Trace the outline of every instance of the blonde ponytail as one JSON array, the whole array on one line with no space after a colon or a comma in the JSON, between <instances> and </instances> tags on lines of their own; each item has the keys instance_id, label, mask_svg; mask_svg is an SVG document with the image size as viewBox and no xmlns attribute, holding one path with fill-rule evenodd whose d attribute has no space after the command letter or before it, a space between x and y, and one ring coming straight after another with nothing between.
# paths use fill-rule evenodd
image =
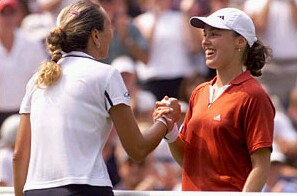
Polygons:
<instances>
[{"instance_id":1,"label":"blonde ponytail","mask_svg":"<svg viewBox=\"0 0 297 196\"><path fill-rule=\"evenodd\" d=\"M62 71L61 67L60 66L57 62L62 58L62 53L61 44L63 40L63 35L60 35L63 33L60 28L55 28L51 33L47 40L48 44L48 48L51 55L51 61L43 62L38 72L38 77L36 81L36 84L38 88L43 88L51 86L54 83L61 77Z\"/></svg>"},{"instance_id":2,"label":"blonde ponytail","mask_svg":"<svg viewBox=\"0 0 297 196\"><path fill-rule=\"evenodd\" d=\"M62 71L60 65L53 61L49 62L43 62L40 69L38 73L38 77L36 83L37 87L40 88L49 87L59 79L62 73Z\"/></svg>"}]
</instances>

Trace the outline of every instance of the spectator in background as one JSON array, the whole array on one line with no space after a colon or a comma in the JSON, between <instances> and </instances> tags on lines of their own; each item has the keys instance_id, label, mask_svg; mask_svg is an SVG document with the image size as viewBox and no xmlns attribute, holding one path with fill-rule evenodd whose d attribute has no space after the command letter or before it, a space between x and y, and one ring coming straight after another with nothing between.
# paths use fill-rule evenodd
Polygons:
<instances>
[{"instance_id":1,"label":"spectator in background","mask_svg":"<svg viewBox=\"0 0 297 196\"><path fill-rule=\"evenodd\" d=\"M28 0L17 0L17 1L19 5L19 18L17 24L19 25L17 25L18 27L22 25L21 24L24 18L31 13L28 3Z\"/></svg>"},{"instance_id":2,"label":"spectator in background","mask_svg":"<svg viewBox=\"0 0 297 196\"><path fill-rule=\"evenodd\" d=\"M201 48L195 40L200 37L196 35L199 32L195 28L196 34L192 32L187 24L189 19L186 13L179 11L175 11L171 9L171 0L146 0L146 5L147 11L135 18L135 23L149 43L149 55L148 62L137 65L137 73L140 83L140 87L151 92L156 96L157 100L161 100L166 95L174 97L179 97L179 87L184 78L185 78L192 74L194 69L192 65L191 56ZM197 36L192 36L194 34Z\"/></svg>"},{"instance_id":3,"label":"spectator in background","mask_svg":"<svg viewBox=\"0 0 297 196\"><path fill-rule=\"evenodd\" d=\"M141 6L140 8L139 0L126 0L126 1L128 8L128 15L132 17L133 18L137 16L142 13Z\"/></svg>"},{"instance_id":4,"label":"spectator in background","mask_svg":"<svg viewBox=\"0 0 297 196\"><path fill-rule=\"evenodd\" d=\"M285 153L284 155L283 146L281 145L286 145L289 143L294 142L296 151L296 137L292 139L279 141L284 138L278 138L278 136L274 136L275 141L274 142L273 147L273 151L271 155L271 163L269 175L267 182L263 190L263 192L292 192L296 193L297 191L297 170L296 166L292 165ZM275 131L281 131L286 132L287 130L286 129L278 130L275 129ZM288 122L286 122L282 124L286 124ZM287 127L282 127L285 128Z\"/></svg>"},{"instance_id":5,"label":"spectator in background","mask_svg":"<svg viewBox=\"0 0 297 196\"><path fill-rule=\"evenodd\" d=\"M285 133L289 135L287 139L291 142L281 142L280 144L280 148L286 156L289 162L296 168L297 168L297 86L296 86L292 89L291 90L289 95L289 99L287 111L288 116L294 128L295 132L293 133ZM292 136L294 135L295 137Z\"/></svg>"},{"instance_id":6,"label":"spectator in background","mask_svg":"<svg viewBox=\"0 0 297 196\"><path fill-rule=\"evenodd\" d=\"M270 64L263 69L263 75L258 79L268 88L272 95L278 96L285 107L288 107L288 102L290 90L294 87L297 76L297 4L296 0L247 0L244 5L244 9L251 17L255 23L257 33L262 38L263 42L271 48L273 52L273 56ZM277 28L274 27L277 23Z\"/></svg>"},{"instance_id":7,"label":"spectator in background","mask_svg":"<svg viewBox=\"0 0 297 196\"><path fill-rule=\"evenodd\" d=\"M293 123L294 126L297 131L297 86L296 86L292 89L291 89L289 97L288 112L288 114Z\"/></svg>"},{"instance_id":8,"label":"spectator in background","mask_svg":"<svg viewBox=\"0 0 297 196\"><path fill-rule=\"evenodd\" d=\"M114 36L109 49L109 56L105 59L100 60L109 64L118 57L125 56L132 58L132 60L147 63L148 55L148 44L146 40L142 35L139 29L135 25L132 20L132 19L128 14L128 7L127 0L92 0L92 1L100 3L107 12L112 22L114 30Z\"/></svg>"},{"instance_id":9,"label":"spectator in background","mask_svg":"<svg viewBox=\"0 0 297 196\"><path fill-rule=\"evenodd\" d=\"M49 13L33 13L28 15L23 19L23 20L21 24L21 28L27 35L29 37L36 40L42 44L44 50L44 54L49 57L49 54L46 45L46 39L49 34L51 29L55 26L55 24L52 17Z\"/></svg>"},{"instance_id":10,"label":"spectator in background","mask_svg":"<svg viewBox=\"0 0 297 196\"><path fill-rule=\"evenodd\" d=\"M51 13L54 20L55 22L57 15L58 17L59 12L66 6L76 1L77 0L36 0L37 5L40 7L42 13L43 12L47 12Z\"/></svg>"},{"instance_id":11,"label":"spectator in background","mask_svg":"<svg viewBox=\"0 0 297 196\"><path fill-rule=\"evenodd\" d=\"M17 0L1 0L0 3L0 77L0 126L5 118L13 114L18 113L19 108L22 98L25 93L25 86L28 81L42 61L46 59L41 43L31 39L20 29L18 28L20 15L20 8Z\"/></svg>"},{"instance_id":12,"label":"spectator in background","mask_svg":"<svg viewBox=\"0 0 297 196\"><path fill-rule=\"evenodd\" d=\"M164 151L160 152L159 145L154 152L153 152L141 162L137 162L131 159L126 153L120 145L118 145L116 151L116 158L121 178L121 182L114 188L117 190L135 190L142 191L165 190L172 190L179 181L178 175L180 170L176 167L177 165L169 154L164 155L163 153L169 153L169 151Z\"/></svg>"},{"instance_id":13,"label":"spectator in background","mask_svg":"<svg viewBox=\"0 0 297 196\"><path fill-rule=\"evenodd\" d=\"M49 34L51 29L55 27L56 18L61 10L68 5L76 1L77 0L33 0L35 5L34 7L39 11L36 12L31 14L27 17L25 19L23 26L27 31L28 33L32 35L40 33L37 39L45 40L45 39ZM45 28L42 28L43 25L47 25L47 29L45 33ZM29 26L32 25L32 22L35 27ZM44 38L43 36L46 32L46 36ZM31 1L31 7L33 3ZM45 43L45 47L46 49L46 45Z\"/></svg>"},{"instance_id":14,"label":"spectator in background","mask_svg":"<svg viewBox=\"0 0 297 196\"><path fill-rule=\"evenodd\" d=\"M152 158L152 156L150 155L140 162L137 162L130 158L124 150L120 145L118 145L115 152L117 163L119 170L119 172L121 179L120 183L116 186L115 187L116 190L137 190L142 191L157 190L159 181L154 168L154 164Z\"/></svg>"},{"instance_id":15,"label":"spectator in background","mask_svg":"<svg viewBox=\"0 0 297 196\"><path fill-rule=\"evenodd\" d=\"M194 44L190 47L195 48L195 49L189 57L192 65L194 69L192 74L188 77L187 77L183 80L192 80L189 78L194 78L195 76L200 75L207 78L212 78L214 70L208 68L205 64L205 57L204 52L201 47L201 45L197 45L196 42L200 43L201 42L203 37L203 32L199 29L189 28L191 29L186 31L190 34L188 34L189 37L193 37L197 38L191 43ZM198 16L202 16L207 14L210 12L210 8L209 1L201 0L181 0L179 5L179 9L183 14L185 18L185 25L189 24L187 23L191 16L195 15ZM186 26L186 29L190 27ZM181 89L182 87L182 83L180 87Z\"/></svg>"},{"instance_id":16,"label":"spectator in background","mask_svg":"<svg viewBox=\"0 0 297 196\"><path fill-rule=\"evenodd\" d=\"M13 186L13 171L12 166L13 154L18 127L20 122L20 115L18 114L14 114L5 119L0 129L0 133L1 137L0 142L0 186Z\"/></svg>"},{"instance_id":17,"label":"spectator in background","mask_svg":"<svg viewBox=\"0 0 297 196\"><path fill-rule=\"evenodd\" d=\"M268 180L265 187L263 191L268 192L297 192L297 169L295 164L294 166L294 160L296 163L297 153L297 132L293 125L291 120L287 114L286 115L286 110L283 105L280 101L279 98L274 95L271 98L276 109L276 112L274 120L274 132L273 147L273 151L271 155L271 165Z\"/></svg>"}]
</instances>

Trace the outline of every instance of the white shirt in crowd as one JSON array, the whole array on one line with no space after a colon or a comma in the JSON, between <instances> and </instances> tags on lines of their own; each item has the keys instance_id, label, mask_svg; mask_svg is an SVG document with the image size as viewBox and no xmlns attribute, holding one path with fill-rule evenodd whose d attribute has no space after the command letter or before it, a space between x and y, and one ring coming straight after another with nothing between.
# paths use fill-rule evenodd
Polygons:
<instances>
[{"instance_id":1,"label":"white shirt in crowd","mask_svg":"<svg viewBox=\"0 0 297 196\"><path fill-rule=\"evenodd\" d=\"M0 41L0 108L0 112L7 112L18 111L23 97L25 93L26 84L32 75L36 72L42 61L46 60L46 54L43 47L41 42L28 38L24 32L20 30L16 30L14 44L12 50L8 53L6 49L2 45Z\"/></svg>"}]
</instances>

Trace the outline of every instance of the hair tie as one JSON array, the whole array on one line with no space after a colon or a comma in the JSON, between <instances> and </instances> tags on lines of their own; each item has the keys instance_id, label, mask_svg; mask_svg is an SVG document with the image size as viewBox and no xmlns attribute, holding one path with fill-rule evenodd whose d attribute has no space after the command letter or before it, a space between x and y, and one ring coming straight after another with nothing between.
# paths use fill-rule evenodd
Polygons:
<instances>
[{"instance_id":1,"label":"hair tie","mask_svg":"<svg viewBox=\"0 0 297 196\"><path fill-rule=\"evenodd\" d=\"M79 16L80 14L80 12L78 11L72 10L68 10L67 13L69 13L73 15Z\"/></svg>"},{"instance_id":2,"label":"hair tie","mask_svg":"<svg viewBox=\"0 0 297 196\"><path fill-rule=\"evenodd\" d=\"M62 34L63 30L59 25L58 29Z\"/></svg>"},{"instance_id":3,"label":"hair tie","mask_svg":"<svg viewBox=\"0 0 297 196\"><path fill-rule=\"evenodd\" d=\"M66 34L64 30L63 31L62 27L58 26L57 28L61 37L64 39L66 39Z\"/></svg>"}]
</instances>

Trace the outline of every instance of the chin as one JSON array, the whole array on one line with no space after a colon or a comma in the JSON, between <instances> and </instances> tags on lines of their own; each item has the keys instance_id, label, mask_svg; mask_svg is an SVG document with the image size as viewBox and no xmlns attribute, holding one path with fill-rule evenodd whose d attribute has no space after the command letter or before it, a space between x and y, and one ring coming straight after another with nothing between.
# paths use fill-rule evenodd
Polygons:
<instances>
[{"instance_id":1,"label":"chin","mask_svg":"<svg viewBox=\"0 0 297 196\"><path fill-rule=\"evenodd\" d=\"M216 63L218 61L210 60L206 60L206 64L208 68L213 69L217 69L219 65L220 64Z\"/></svg>"},{"instance_id":2,"label":"chin","mask_svg":"<svg viewBox=\"0 0 297 196\"><path fill-rule=\"evenodd\" d=\"M207 62L206 60L206 64L208 68L212 69L216 69L216 65L215 67L214 64L210 62Z\"/></svg>"}]
</instances>

